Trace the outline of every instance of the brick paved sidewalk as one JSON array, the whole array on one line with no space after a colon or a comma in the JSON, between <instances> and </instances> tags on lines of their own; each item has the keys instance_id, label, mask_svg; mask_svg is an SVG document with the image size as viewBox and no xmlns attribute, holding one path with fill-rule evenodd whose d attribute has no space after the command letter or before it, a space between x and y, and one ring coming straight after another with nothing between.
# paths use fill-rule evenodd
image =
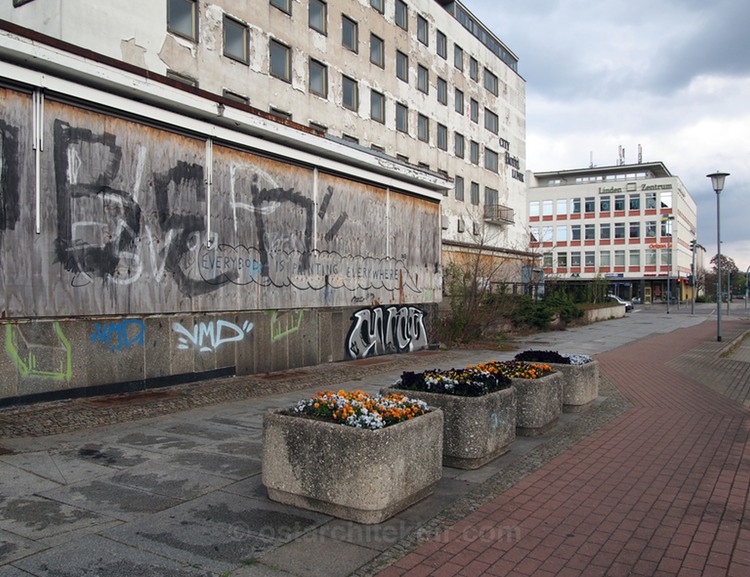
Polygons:
<instances>
[{"instance_id":1,"label":"brick paved sidewalk","mask_svg":"<svg viewBox=\"0 0 750 577\"><path fill-rule=\"evenodd\" d=\"M633 404L632 408L433 539L378 574L382 577L507 575L543 577L608 576L747 577L750 573L750 414L732 383L748 377L723 370L729 365L715 362L721 344L710 345L713 326L705 324L646 339L597 356L603 374ZM679 370L689 361L699 368L701 354L706 368L692 373L699 382Z\"/></svg>"}]
</instances>

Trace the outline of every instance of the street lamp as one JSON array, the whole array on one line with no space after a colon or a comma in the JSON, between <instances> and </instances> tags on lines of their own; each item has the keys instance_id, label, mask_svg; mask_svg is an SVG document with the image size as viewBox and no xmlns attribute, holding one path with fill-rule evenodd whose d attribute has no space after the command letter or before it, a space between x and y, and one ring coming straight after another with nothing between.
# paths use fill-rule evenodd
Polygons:
<instances>
[{"instance_id":1,"label":"street lamp","mask_svg":"<svg viewBox=\"0 0 750 577\"><path fill-rule=\"evenodd\" d=\"M716 194L717 210L717 341L722 341L721 312L721 246L720 223L720 194L724 187L725 180L729 173L717 172L706 175L711 179L712 187Z\"/></svg>"},{"instance_id":2,"label":"street lamp","mask_svg":"<svg viewBox=\"0 0 750 577\"><path fill-rule=\"evenodd\" d=\"M672 255L673 230L670 223L669 229L668 258L667 294L667 314L670 314L671 286ZM672 221L675 219L674 215L662 214L662 222L664 223Z\"/></svg>"}]
</instances>

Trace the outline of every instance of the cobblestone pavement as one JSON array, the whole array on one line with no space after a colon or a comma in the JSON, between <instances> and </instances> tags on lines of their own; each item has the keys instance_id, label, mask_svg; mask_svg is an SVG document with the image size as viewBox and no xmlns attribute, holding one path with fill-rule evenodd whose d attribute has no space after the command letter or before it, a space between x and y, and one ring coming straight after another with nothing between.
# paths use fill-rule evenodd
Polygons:
<instances>
[{"instance_id":1,"label":"cobblestone pavement","mask_svg":"<svg viewBox=\"0 0 750 577\"><path fill-rule=\"evenodd\" d=\"M360 388L373 392L395 380L401 371L466 365L486 360L511 358L516 351L433 351L309 368L263 377L218 380L132 395L85 399L0 410L0 577L157 574L169 576L356 577L404 575L749 575L748 486L750 482L748 404L750 353L750 321L738 315L725 323L724 343L716 343L709 308L696 315L648 313L565 331L537 334L517 342L518 348L540 348L596 355L604 375L598 402L584 413L563 415L559 426L541 438L518 438L510 453L474 472L446 468L434 494L383 524L363 526L269 502L260 481L260 442L263 412L270 407L287 406L320 387Z\"/></svg>"}]
</instances>

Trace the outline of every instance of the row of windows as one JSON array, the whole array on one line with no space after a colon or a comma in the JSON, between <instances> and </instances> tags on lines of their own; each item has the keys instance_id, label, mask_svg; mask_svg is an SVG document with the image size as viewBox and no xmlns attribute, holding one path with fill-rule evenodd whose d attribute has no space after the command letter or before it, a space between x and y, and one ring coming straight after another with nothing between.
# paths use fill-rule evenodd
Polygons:
<instances>
[{"instance_id":1,"label":"row of windows","mask_svg":"<svg viewBox=\"0 0 750 577\"><path fill-rule=\"evenodd\" d=\"M497 205L499 201L499 194L497 189L486 186L484 188L484 205L490 206ZM465 182L463 177L456 175L454 178L454 191L456 200L461 201L465 201ZM472 180L469 184L469 197L472 205L480 205L480 184Z\"/></svg>"},{"instance_id":2,"label":"row of windows","mask_svg":"<svg viewBox=\"0 0 750 577\"><path fill-rule=\"evenodd\" d=\"M551 242L584 241L605 241L613 239L619 240L627 238L632 239L653 239L657 237L657 229L662 237L672 237L671 221L657 223L657 221L634 221L629 223L622 222L612 223L599 223L597 236L597 224L574 225L540 226L531 226L532 242L546 243Z\"/></svg>"},{"instance_id":3,"label":"row of windows","mask_svg":"<svg viewBox=\"0 0 750 577\"><path fill-rule=\"evenodd\" d=\"M669 250L660 250L657 256L657 249L634 249L629 251L622 250L608 251L610 250L580 252L580 251L550 253L543 253L543 268L548 269L553 268L553 263L558 268L580 268L583 262L583 267L598 267L603 268L628 266L632 267L649 266L669 266L670 262Z\"/></svg>"},{"instance_id":4,"label":"row of windows","mask_svg":"<svg viewBox=\"0 0 750 577\"><path fill-rule=\"evenodd\" d=\"M639 211L642 207L648 210L657 209L657 192L646 192L644 197L639 193L608 195L600 195L596 197L575 198L537 201L529 201L529 213L530 217L546 216L553 216L553 208L558 216L581 213L592 214L598 210L599 213L623 212L627 209L631 211ZM671 192L661 192L658 205L660 209L670 209L672 205L672 197Z\"/></svg>"},{"instance_id":5,"label":"row of windows","mask_svg":"<svg viewBox=\"0 0 750 577\"><path fill-rule=\"evenodd\" d=\"M197 0L168 0L167 9L167 25L170 32L198 41L198 17ZM243 22L225 14L223 24L223 55L246 64L249 64L249 27ZM327 34L327 3L322 0L308 0L309 4L308 27L324 34ZM359 38L358 23L346 15L342 15L341 33L343 46L357 54L359 50ZM385 69L385 41L374 34L370 34L370 62ZM408 83L408 56L397 50L396 63L396 71L397 77ZM396 22L401 28L408 29L408 8L403 0L396 0ZM484 87L495 95L499 94L499 81L496 74L484 67ZM428 21L420 15L417 15L417 39L425 45L429 45ZM418 89L425 93L429 93L429 74L426 68L420 65L418 69ZM284 61L278 61L271 67L277 71L274 75L286 80L290 79L290 65ZM437 53L447 59L447 38L444 33L437 31ZM464 53L460 46L454 44L454 64L457 69L464 70ZM291 15L291 0L270 0L270 4ZM470 56L469 66L471 79L479 82L479 62ZM438 85L438 100L447 105L447 84L443 91L439 78ZM461 102L460 111L463 115L463 103ZM458 100L455 109L460 109Z\"/></svg>"}]
</instances>

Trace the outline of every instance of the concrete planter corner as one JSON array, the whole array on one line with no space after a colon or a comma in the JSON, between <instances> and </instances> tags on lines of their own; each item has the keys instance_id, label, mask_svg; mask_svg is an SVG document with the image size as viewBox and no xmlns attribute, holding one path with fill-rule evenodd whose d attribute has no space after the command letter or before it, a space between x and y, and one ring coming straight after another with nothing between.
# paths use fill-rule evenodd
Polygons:
<instances>
[{"instance_id":1,"label":"concrete planter corner","mask_svg":"<svg viewBox=\"0 0 750 577\"><path fill-rule=\"evenodd\" d=\"M584 411L598 398L600 380L599 361L594 360L580 365L558 364L550 364L554 370L561 373L563 394L563 411L568 413Z\"/></svg>"},{"instance_id":2,"label":"concrete planter corner","mask_svg":"<svg viewBox=\"0 0 750 577\"><path fill-rule=\"evenodd\" d=\"M517 391L517 434L521 436L534 436L543 435L556 426L562 411L563 405L562 374L556 371L539 379L530 379L514 378L510 380Z\"/></svg>"},{"instance_id":3,"label":"concrete planter corner","mask_svg":"<svg viewBox=\"0 0 750 577\"><path fill-rule=\"evenodd\" d=\"M469 397L421 391L405 390L393 388L384 389L382 393L400 393L426 402L429 406L441 409L444 414L443 443L443 465L463 469L476 469L508 452L516 435L516 413L517 409L516 392L514 387L510 387L480 397Z\"/></svg>"},{"instance_id":4,"label":"concrete planter corner","mask_svg":"<svg viewBox=\"0 0 750 577\"><path fill-rule=\"evenodd\" d=\"M443 414L439 409L407 421L376 430L366 430L304 417L286 414L284 410L269 410L264 416L263 431L262 481L266 487L269 498L275 501L365 524L379 523L429 495L442 475L442 456Z\"/></svg>"}]
</instances>

